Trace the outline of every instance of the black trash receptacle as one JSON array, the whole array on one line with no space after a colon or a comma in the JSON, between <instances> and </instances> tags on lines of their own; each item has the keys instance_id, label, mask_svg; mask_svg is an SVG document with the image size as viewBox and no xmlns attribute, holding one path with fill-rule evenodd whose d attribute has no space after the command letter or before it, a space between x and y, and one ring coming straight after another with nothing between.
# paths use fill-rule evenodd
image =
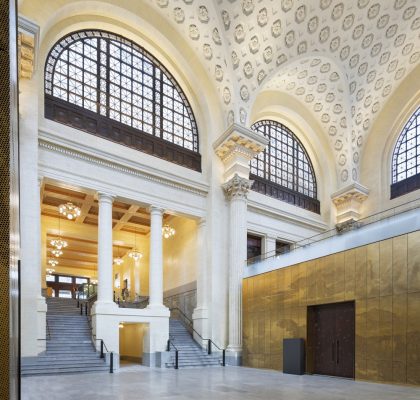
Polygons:
<instances>
[{"instance_id":1,"label":"black trash receptacle","mask_svg":"<svg viewBox=\"0 0 420 400\"><path fill-rule=\"evenodd\" d=\"M289 339L283 339L283 373L299 375L303 375L305 372L305 356L304 339L300 338L295 339L291 338Z\"/></svg>"}]
</instances>

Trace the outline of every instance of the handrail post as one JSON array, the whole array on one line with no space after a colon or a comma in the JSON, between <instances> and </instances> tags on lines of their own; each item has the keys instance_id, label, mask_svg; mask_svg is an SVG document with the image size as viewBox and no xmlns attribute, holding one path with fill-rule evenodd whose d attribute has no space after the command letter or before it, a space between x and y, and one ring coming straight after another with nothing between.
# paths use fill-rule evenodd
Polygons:
<instances>
[{"instance_id":1,"label":"handrail post","mask_svg":"<svg viewBox=\"0 0 420 400\"><path fill-rule=\"evenodd\" d=\"M113 373L113 358L114 354L112 351L110 354L110 373Z\"/></svg>"},{"instance_id":2,"label":"handrail post","mask_svg":"<svg viewBox=\"0 0 420 400\"><path fill-rule=\"evenodd\" d=\"M178 354L178 350L176 350L175 353L175 369L178 369L178 362L179 358Z\"/></svg>"},{"instance_id":3,"label":"handrail post","mask_svg":"<svg viewBox=\"0 0 420 400\"><path fill-rule=\"evenodd\" d=\"M227 350L223 349L222 354L222 365L224 368L226 364L225 360L226 362L226 358L225 355L226 351Z\"/></svg>"},{"instance_id":4,"label":"handrail post","mask_svg":"<svg viewBox=\"0 0 420 400\"><path fill-rule=\"evenodd\" d=\"M87 317L88 313L88 305L86 301L85 306L85 314Z\"/></svg>"},{"instance_id":5,"label":"handrail post","mask_svg":"<svg viewBox=\"0 0 420 400\"><path fill-rule=\"evenodd\" d=\"M208 339L208 355L211 355L212 353L211 341L212 340Z\"/></svg>"},{"instance_id":6,"label":"handrail post","mask_svg":"<svg viewBox=\"0 0 420 400\"><path fill-rule=\"evenodd\" d=\"M103 340L101 340L100 353L100 358L104 358L104 344Z\"/></svg>"},{"instance_id":7,"label":"handrail post","mask_svg":"<svg viewBox=\"0 0 420 400\"><path fill-rule=\"evenodd\" d=\"M83 306L84 305L80 304L80 315L83 315Z\"/></svg>"},{"instance_id":8,"label":"handrail post","mask_svg":"<svg viewBox=\"0 0 420 400\"><path fill-rule=\"evenodd\" d=\"M167 351L170 351L170 339L168 339L167 342Z\"/></svg>"}]
</instances>

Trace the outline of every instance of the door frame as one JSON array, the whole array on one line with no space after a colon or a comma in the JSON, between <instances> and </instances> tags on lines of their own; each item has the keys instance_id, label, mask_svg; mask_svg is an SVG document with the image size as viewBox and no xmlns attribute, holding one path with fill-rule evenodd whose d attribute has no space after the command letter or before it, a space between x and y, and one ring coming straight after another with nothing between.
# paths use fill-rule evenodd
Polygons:
<instances>
[{"instance_id":1,"label":"door frame","mask_svg":"<svg viewBox=\"0 0 420 400\"><path fill-rule=\"evenodd\" d=\"M315 312L314 312L317 307L327 306L331 306L341 304L349 303L353 304L354 314L354 328L353 355L354 353L353 362L353 378L349 378L337 376L334 377L345 379L351 379L355 380L356 348L356 300L346 300L344 301L335 302L331 303L324 303L307 305L307 322L306 329L307 327L306 346L306 370L308 374L315 374L314 369L314 357L315 347L313 341L315 336L314 333L314 324Z\"/></svg>"}]
</instances>

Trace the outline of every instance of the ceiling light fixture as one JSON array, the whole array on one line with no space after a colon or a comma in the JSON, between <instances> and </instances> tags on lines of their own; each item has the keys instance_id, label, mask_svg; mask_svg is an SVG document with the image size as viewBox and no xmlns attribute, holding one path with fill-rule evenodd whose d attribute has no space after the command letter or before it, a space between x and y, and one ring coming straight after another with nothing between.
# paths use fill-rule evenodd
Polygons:
<instances>
[{"instance_id":1,"label":"ceiling light fixture","mask_svg":"<svg viewBox=\"0 0 420 400\"><path fill-rule=\"evenodd\" d=\"M135 244L133 250L132 250L128 253L128 257L132 258L135 262L139 261L143 256L143 254L137 250L136 245L136 230L134 233L135 240Z\"/></svg>"},{"instance_id":2,"label":"ceiling light fixture","mask_svg":"<svg viewBox=\"0 0 420 400\"><path fill-rule=\"evenodd\" d=\"M60 238L57 238L50 240L50 244L57 249L60 250L67 247L68 245L67 241L64 240Z\"/></svg>"},{"instance_id":3,"label":"ceiling light fixture","mask_svg":"<svg viewBox=\"0 0 420 400\"><path fill-rule=\"evenodd\" d=\"M63 251L59 249L54 249L50 251L52 252L51 253L56 257L60 257L63 253Z\"/></svg>"},{"instance_id":4,"label":"ceiling light fixture","mask_svg":"<svg viewBox=\"0 0 420 400\"><path fill-rule=\"evenodd\" d=\"M68 218L66 219L72 220L81 215L81 209L77 206L70 202L67 202L67 203L59 205L59 213Z\"/></svg>"},{"instance_id":5,"label":"ceiling light fixture","mask_svg":"<svg viewBox=\"0 0 420 400\"><path fill-rule=\"evenodd\" d=\"M55 269L49 268L47 268L46 271L48 275L52 275L55 271Z\"/></svg>"},{"instance_id":6,"label":"ceiling light fixture","mask_svg":"<svg viewBox=\"0 0 420 400\"><path fill-rule=\"evenodd\" d=\"M52 266L53 267L54 267L59 264L58 260L53 259L49 259L48 262L48 264Z\"/></svg>"},{"instance_id":7,"label":"ceiling light fixture","mask_svg":"<svg viewBox=\"0 0 420 400\"><path fill-rule=\"evenodd\" d=\"M167 224L165 224L162 228L162 234L165 239L167 239L174 236L176 232L176 230L172 227Z\"/></svg>"},{"instance_id":8,"label":"ceiling light fixture","mask_svg":"<svg viewBox=\"0 0 420 400\"><path fill-rule=\"evenodd\" d=\"M120 256L119 246L117 246L118 251L117 256L117 257L113 259L114 264L116 264L118 266L122 265L124 262L124 261Z\"/></svg>"}]
</instances>

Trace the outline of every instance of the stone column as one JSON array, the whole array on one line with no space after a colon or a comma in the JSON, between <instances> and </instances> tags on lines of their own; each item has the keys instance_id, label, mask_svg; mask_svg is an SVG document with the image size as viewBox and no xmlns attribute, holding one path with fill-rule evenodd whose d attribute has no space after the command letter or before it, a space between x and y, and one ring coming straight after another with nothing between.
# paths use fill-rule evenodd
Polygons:
<instances>
[{"instance_id":1,"label":"stone column","mask_svg":"<svg viewBox=\"0 0 420 400\"><path fill-rule=\"evenodd\" d=\"M231 364L241 364L242 338L242 281L244 264L247 256L247 251L246 246L247 240L247 194L251 187L252 183L249 179L239 177L237 173L233 178L223 185L229 204L229 304L229 316L228 355Z\"/></svg>"},{"instance_id":2,"label":"stone column","mask_svg":"<svg viewBox=\"0 0 420 400\"><path fill-rule=\"evenodd\" d=\"M150 235L149 276L149 303L148 308L163 308L163 257L162 228L163 210L160 208L152 206L150 207L151 221Z\"/></svg>"},{"instance_id":3,"label":"stone column","mask_svg":"<svg viewBox=\"0 0 420 400\"><path fill-rule=\"evenodd\" d=\"M228 241L229 257L228 327L228 343L227 362L232 365L240 365L242 361L242 280L246 257L247 217L247 195L252 183L249 179L250 168L249 163L257 154L263 151L268 142L264 136L247 128L234 124L213 144L216 153L224 164L224 183L223 188L229 203L229 216L228 226L229 236Z\"/></svg>"},{"instance_id":4,"label":"stone column","mask_svg":"<svg viewBox=\"0 0 420 400\"><path fill-rule=\"evenodd\" d=\"M41 226L40 181L38 175L38 79L20 81L20 128L19 153L20 163L20 200L21 286L21 293L22 327L21 332L22 342L22 357L33 357L45 350L45 338L46 314L47 308L45 299L41 294Z\"/></svg>"},{"instance_id":5,"label":"stone column","mask_svg":"<svg viewBox=\"0 0 420 400\"><path fill-rule=\"evenodd\" d=\"M207 289L209 284L208 280L207 265L207 228L205 219L200 219L197 224L197 306L194 310L192 317L194 325L194 329L201 334L201 336L205 339L209 338L208 325L208 293ZM195 340L199 340L198 336Z\"/></svg>"},{"instance_id":6,"label":"stone column","mask_svg":"<svg viewBox=\"0 0 420 400\"><path fill-rule=\"evenodd\" d=\"M264 253L267 254L268 257L277 255L276 254L276 238L271 236L266 236L265 240L264 249Z\"/></svg>"},{"instance_id":7,"label":"stone column","mask_svg":"<svg viewBox=\"0 0 420 400\"><path fill-rule=\"evenodd\" d=\"M97 304L115 304L113 301L113 242L112 219L112 212L113 196L105 193L98 193L99 212L98 221L98 291Z\"/></svg>"}]
</instances>

